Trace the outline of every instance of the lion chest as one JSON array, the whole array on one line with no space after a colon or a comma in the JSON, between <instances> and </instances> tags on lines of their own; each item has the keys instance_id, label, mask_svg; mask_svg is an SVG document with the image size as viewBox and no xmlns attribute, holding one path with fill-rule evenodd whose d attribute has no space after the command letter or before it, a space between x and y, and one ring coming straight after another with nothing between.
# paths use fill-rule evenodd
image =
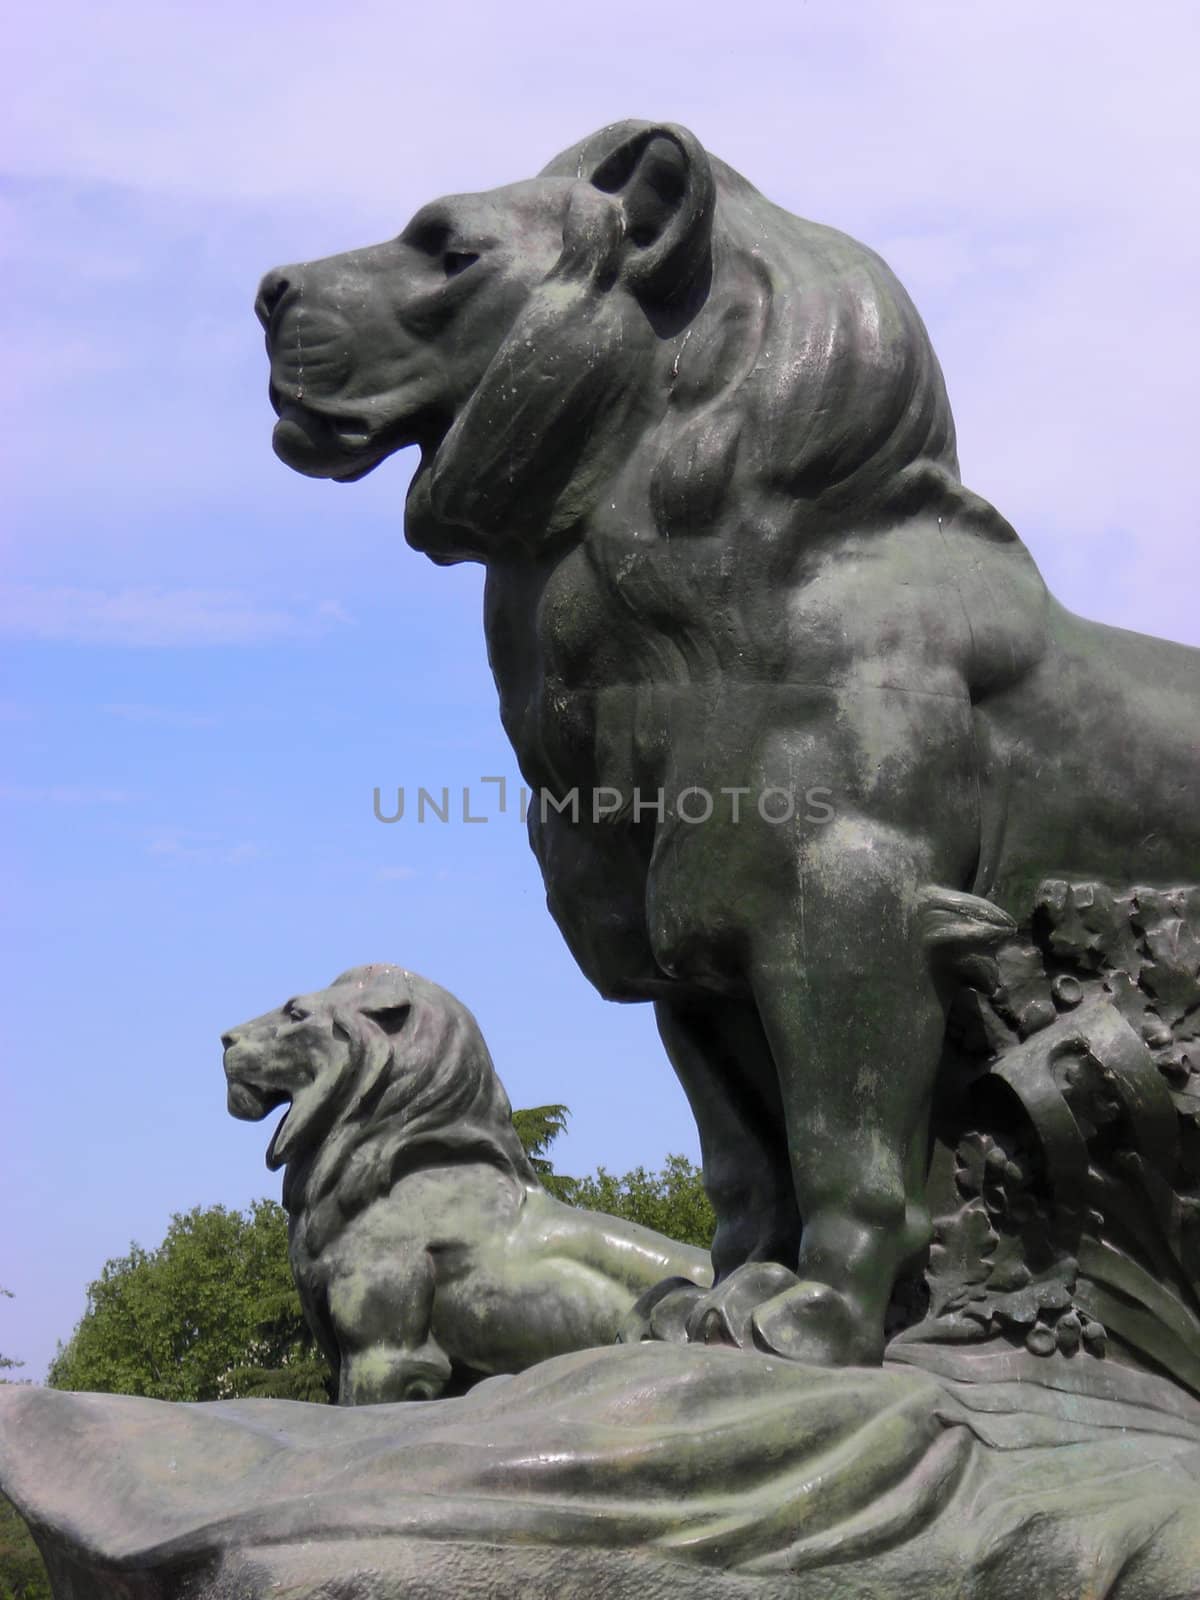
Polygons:
<instances>
[{"instance_id":1,"label":"lion chest","mask_svg":"<svg viewBox=\"0 0 1200 1600\"><path fill-rule=\"evenodd\" d=\"M646 642L646 627L595 574L582 548L553 563L510 566L489 570L485 602L485 625L489 657L498 692L503 725L531 787L559 792L577 784L610 785L626 791L651 772L654 749L662 744L666 728L655 688L664 671Z\"/></svg>"}]
</instances>

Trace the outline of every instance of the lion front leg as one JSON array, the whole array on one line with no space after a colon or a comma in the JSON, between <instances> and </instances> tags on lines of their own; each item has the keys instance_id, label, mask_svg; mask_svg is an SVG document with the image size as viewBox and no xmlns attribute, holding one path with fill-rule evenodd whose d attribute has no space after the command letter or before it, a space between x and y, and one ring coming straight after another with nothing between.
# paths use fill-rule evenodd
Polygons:
<instances>
[{"instance_id":1,"label":"lion front leg","mask_svg":"<svg viewBox=\"0 0 1200 1600\"><path fill-rule=\"evenodd\" d=\"M931 1097L944 1037L945 1017L920 927L920 870L904 836L852 826L807 856L790 895L767 910L751 936L748 974L778 1074L795 1196L803 1227L796 1270L800 1281L754 1306L750 1313L755 1343L796 1359L827 1363L876 1363L882 1358L884 1317L897 1278L927 1247L931 1232L925 1192Z\"/></svg>"},{"instance_id":2,"label":"lion front leg","mask_svg":"<svg viewBox=\"0 0 1200 1600\"><path fill-rule=\"evenodd\" d=\"M445 1391L452 1373L451 1364L443 1351L432 1341L413 1349L391 1346L381 1341L362 1350L351 1352L343 1361L339 1383L338 1404L356 1405L437 1399Z\"/></svg>"},{"instance_id":3,"label":"lion front leg","mask_svg":"<svg viewBox=\"0 0 1200 1600\"><path fill-rule=\"evenodd\" d=\"M698 1121L708 1187L718 1219L713 1290L676 1295L648 1319L657 1336L758 1346L797 1359L825 1364L876 1363L882 1357L884 1318L897 1277L926 1250L931 1232L925 1193L931 1099L946 1023L923 932L924 887L945 869L914 833L858 817L839 818L816 834L749 832L735 859L745 920L723 949L740 953L739 974L749 1002L729 991L698 998L694 982L657 1006L663 1036ZM664 964L715 963L720 950L705 934L730 924L715 917L686 928L664 952ZM675 850L667 863L676 876L659 880L660 906L684 903L683 851ZM721 842L730 854L741 840L728 834Z\"/></svg>"},{"instance_id":4,"label":"lion front leg","mask_svg":"<svg viewBox=\"0 0 1200 1600\"><path fill-rule=\"evenodd\" d=\"M329 1287L329 1309L340 1353L338 1404L355 1405L437 1398L445 1389L453 1372L450 1360L434 1339L432 1329L435 1289L434 1267L427 1252L400 1251L384 1261L350 1262Z\"/></svg>"}]
</instances>

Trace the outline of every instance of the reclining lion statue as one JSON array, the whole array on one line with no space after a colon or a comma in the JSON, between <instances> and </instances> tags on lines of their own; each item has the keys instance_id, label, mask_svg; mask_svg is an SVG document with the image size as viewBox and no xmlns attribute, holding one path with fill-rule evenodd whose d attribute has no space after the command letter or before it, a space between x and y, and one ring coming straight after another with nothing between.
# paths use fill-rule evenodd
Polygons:
<instances>
[{"instance_id":1,"label":"reclining lion statue","mask_svg":"<svg viewBox=\"0 0 1200 1600\"><path fill-rule=\"evenodd\" d=\"M512 1125L510 1106L474 1018L451 993L402 968L380 964L349 969L323 991L299 997L223 1035L229 1111L243 1120L260 1120L281 1104L290 1106L269 1143L267 1165L283 1170L291 1265L307 1319L333 1368L341 1404L424 1399L463 1392L482 1376L520 1371L551 1356L612 1342L636 1298L667 1273L707 1285L712 1279L706 1254L624 1220L568 1206L542 1188Z\"/></svg>"},{"instance_id":2,"label":"reclining lion statue","mask_svg":"<svg viewBox=\"0 0 1200 1600\"><path fill-rule=\"evenodd\" d=\"M485 631L504 724L531 790L530 833L553 914L583 971L606 997L653 1002L663 1042L698 1122L706 1182L717 1216L714 1291L694 1301L684 1332L822 1363L878 1363L895 1285L924 1262L932 1235L926 1178L949 1010L971 959L1025 927L1044 881L1186 891L1200 881L1200 651L1081 620L1054 602L1014 528L959 480L952 413L928 334L907 295L880 258L848 237L780 210L677 126L624 121L557 156L535 179L425 205L395 240L269 273L257 299L270 353L276 453L298 472L348 483L410 444L421 450L404 519L409 543L438 562L486 565ZM817 815L795 797L818 786L829 798Z\"/></svg>"}]
</instances>

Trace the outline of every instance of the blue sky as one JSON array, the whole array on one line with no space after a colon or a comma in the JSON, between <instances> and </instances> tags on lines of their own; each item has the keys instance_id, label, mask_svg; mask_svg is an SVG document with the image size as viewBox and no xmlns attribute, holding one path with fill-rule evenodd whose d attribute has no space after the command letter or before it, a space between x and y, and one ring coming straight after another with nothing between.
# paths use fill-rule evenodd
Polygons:
<instances>
[{"instance_id":1,"label":"blue sky","mask_svg":"<svg viewBox=\"0 0 1200 1600\"><path fill-rule=\"evenodd\" d=\"M1087 615L1200 644L1200 559L1194 487L1198 164L1191 80L1200 28L1186 6L842 0L648 6L613 0L599 13L518 1L413 10L386 4L68 4L29 9L11 27L1 123L5 506L0 622L6 1048L0 1068L0 1285L0 1351L23 1357L35 1379L83 1310L86 1283L132 1240L157 1243L173 1210L278 1192L261 1163L268 1131L226 1117L218 1033L361 960L396 960L454 989L476 1011L515 1104L565 1099L575 1111L563 1168L624 1167L696 1147L688 1115L644 1009L604 1005L575 971L548 916L522 829L512 816L477 827L373 821L372 787L459 785L516 770L500 731L479 627L479 572L432 568L402 543L403 458L354 487L302 481L272 458L262 343L249 306L266 267L387 237L428 197L525 177L595 126L629 115L679 120L781 204L864 237L896 267L926 317L948 376L965 479L1016 523L1062 600Z\"/></svg>"}]
</instances>

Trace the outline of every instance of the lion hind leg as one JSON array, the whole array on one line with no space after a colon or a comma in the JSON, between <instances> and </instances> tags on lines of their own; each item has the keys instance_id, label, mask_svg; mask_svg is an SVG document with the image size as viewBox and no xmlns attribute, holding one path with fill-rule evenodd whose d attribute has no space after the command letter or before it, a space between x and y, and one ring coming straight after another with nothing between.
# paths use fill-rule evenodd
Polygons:
<instances>
[{"instance_id":1,"label":"lion hind leg","mask_svg":"<svg viewBox=\"0 0 1200 1600\"><path fill-rule=\"evenodd\" d=\"M749 1262L774 1261L795 1265L799 1248L800 1230L776 1068L755 1006L721 996L690 995L681 1000L661 1000L654 1006L660 1035L696 1119L700 1139L705 1188L717 1219L711 1257L717 1280Z\"/></svg>"}]
</instances>

